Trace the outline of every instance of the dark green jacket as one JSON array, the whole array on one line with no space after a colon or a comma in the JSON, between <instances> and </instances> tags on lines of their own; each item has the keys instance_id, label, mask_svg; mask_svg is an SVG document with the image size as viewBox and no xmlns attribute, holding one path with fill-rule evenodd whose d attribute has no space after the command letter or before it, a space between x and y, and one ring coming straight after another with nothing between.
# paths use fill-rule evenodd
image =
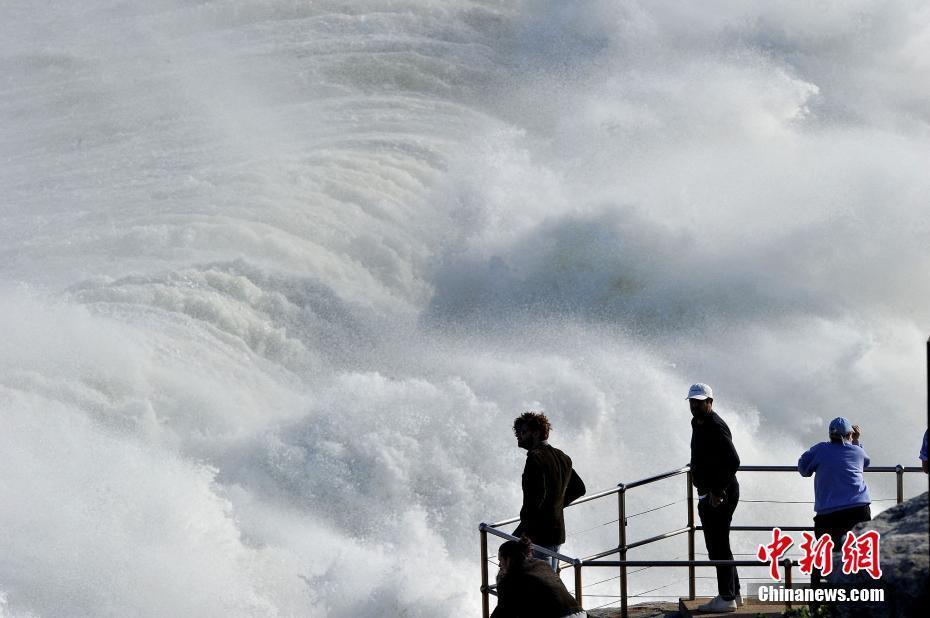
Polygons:
<instances>
[{"instance_id":1,"label":"dark green jacket","mask_svg":"<svg viewBox=\"0 0 930 618\"><path fill-rule=\"evenodd\" d=\"M517 568L505 574L498 583L498 604L490 618L561 618L582 611L581 607L567 590L561 580L552 569L547 561L528 558L521 568Z\"/></svg>"},{"instance_id":2,"label":"dark green jacket","mask_svg":"<svg viewBox=\"0 0 930 618\"><path fill-rule=\"evenodd\" d=\"M540 545L559 545L565 542L565 530L563 514L563 507L585 494L586 489L583 482L573 469L571 458L560 450L547 444L543 444L527 452L527 459L522 477L523 503L520 513L520 523L514 533L515 536L527 535L533 543Z\"/></svg>"}]
</instances>

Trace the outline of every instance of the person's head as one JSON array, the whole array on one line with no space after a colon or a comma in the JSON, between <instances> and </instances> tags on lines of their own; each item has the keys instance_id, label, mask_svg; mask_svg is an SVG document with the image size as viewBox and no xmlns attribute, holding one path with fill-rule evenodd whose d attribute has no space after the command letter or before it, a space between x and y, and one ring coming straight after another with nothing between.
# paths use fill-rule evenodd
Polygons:
<instances>
[{"instance_id":1,"label":"person's head","mask_svg":"<svg viewBox=\"0 0 930 618\"><path fill-rule=\"evenodd\" d=\"M831 442L839 443L852 440L853 427L850 421L843 417L837 417L829 423L829 438Z\"/></svg>"},{"instance_id":2,"label":"person's head","mask_svg":"<svg viewBox=\"0 0 930 618\"><path fill-rule=\"evenodd\" d=\"M531 554L531 541L528 537L524 536L518 541L507 541L502 544L498 551L498 559L501 571L505 573L511 570L519 570Z\"/></svg>"},{"instance_id":3,"label":"person's head","mask_svg":"<svg viewBox=\"0 0 930 618\"><path fill-rule=\"evenodd\" d=\"M700 383L694 383L690 388L686 398L689 402L691 412L694 418L700 420L707 416L712 410L713 402L713 393L711 387L706 384Z\"/></svg>"},{"instance_id":4,"label":"person's head","mask_svg":"<svg viewBox=\"0 0 930 618\"><path fill-rule=\"evenodd\" d=\"M543 412L526 411L514 420L513 429L514 433L517 438L519 447L529 450L537 446L542 442L548 439L549 433L551 429L551 424Z\"/></svg>"}]
</instances>

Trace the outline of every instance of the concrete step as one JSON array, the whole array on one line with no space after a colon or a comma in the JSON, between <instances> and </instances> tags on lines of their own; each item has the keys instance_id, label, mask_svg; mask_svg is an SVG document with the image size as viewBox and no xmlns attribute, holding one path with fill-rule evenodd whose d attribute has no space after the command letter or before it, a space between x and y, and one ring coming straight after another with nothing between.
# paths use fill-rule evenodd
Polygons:
<instances>
[{"instance_id":1,"label":"concrete step","mask_svg":"<svg viewBox=\"0 0 930 618\"><path fill-rule=\"evenodd\" d=\"M680 615L678 603L676 602L666 601L668 602L647 602L630 605L628 609L628 616L631 618L676 618ZM615 607L610 608L605 608L588 610L588 614L589 618L622 618L621 608Z\"/></svg>"},{"instance_id":2,"label":"concrete step","mask_svg":"<svg viewBox=\"0 0 930 618\"><path fill-rule=\"evenodd\" d=\"M766 602L762 602L754 598L744 597L744 604L734 612L718 613L705 613L697 611L697 607L710 601L712 597L700 597L693 600L681 598L679 602L679 613L684 617L698 616L702 617L745 616L780 618L788 608L783 604Z\"/></svg>"}]
</instances>

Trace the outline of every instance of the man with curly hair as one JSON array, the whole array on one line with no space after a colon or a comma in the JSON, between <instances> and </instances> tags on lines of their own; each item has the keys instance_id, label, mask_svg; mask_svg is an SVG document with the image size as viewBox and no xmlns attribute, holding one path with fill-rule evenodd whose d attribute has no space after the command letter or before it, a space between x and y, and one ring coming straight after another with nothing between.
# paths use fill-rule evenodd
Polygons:
<instances>
[{"instance_id":1,"label":"man with curly hair","mask_svg":"<svg viewBox=\"0 0 930 618\"><path fill-rule=\"evenodd\" d=\"M563 508L584 494L586 490L583 482L573 468L571 458L560 450L547 443L551 425L544 413L530 411L524 413L514 421L513 428L519 447L527 450L527 458L522 477L523 503L520 513L520 523L514 532L515 536L526 535L535 544L557 552L565 540L565 531ZM551 562L553 569L557 569L557 560L553 558ZM537 558L549 559L551 557L536 553Z\"/></svg>"}]
</instances>

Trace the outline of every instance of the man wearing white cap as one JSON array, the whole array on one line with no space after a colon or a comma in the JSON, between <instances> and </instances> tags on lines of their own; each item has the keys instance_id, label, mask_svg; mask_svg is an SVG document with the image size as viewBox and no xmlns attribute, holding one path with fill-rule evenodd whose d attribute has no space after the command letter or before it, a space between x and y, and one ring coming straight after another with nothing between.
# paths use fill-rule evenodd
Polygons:
<instances>
[{"instance_id":1,"label":"man wearing white cap","mask_svg":"<svg viewBox=\"0 0 930 618\"><path fill-rule=\"evenodd\" d=\"M698 510L710 560L733 560L729 539L732 517L739 500L739 486L736 475L740 462L728 425L713 411L713 391L707 384L699 383L691 385L687 396L692 415L691 463L692 481L699 494ZM718 595L709 602L698 607L698 611L715 613L735 611L742 603L739 578L736 568L731 566L717 566Z\"/></svg>"}]
</instances>

